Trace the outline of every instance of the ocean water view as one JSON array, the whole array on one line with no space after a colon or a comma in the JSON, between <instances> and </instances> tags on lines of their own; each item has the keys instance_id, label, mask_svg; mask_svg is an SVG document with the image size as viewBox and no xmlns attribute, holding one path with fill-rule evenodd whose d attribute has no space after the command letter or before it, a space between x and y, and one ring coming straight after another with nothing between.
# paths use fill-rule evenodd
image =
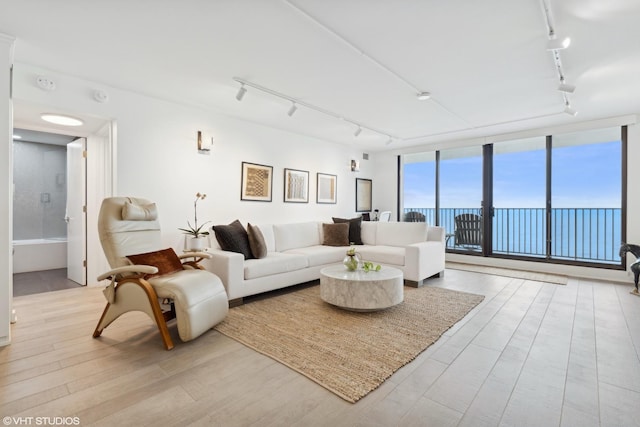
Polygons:
<instances>
[{"instance_id":1,"label":"ocean water view","mask_svg":"<svg viewBox=\"0 0 640 427\"><path fill-rule=\"evenodd\" d=\"M621 228L621 209L613 208L551 208L551 257L558 259L615 264L620 264L619 248L622 243ZM547 233L546 208L495 208L493 213L492 228L492 245L494 253L501 254L520 255L543 258L547 257ZM444 208L439 210L439 225L443 226L447 235L447 248L462 250L480 251L479 244L457 241L455 217L463 214L474 215L480 220L482 210L474 208ZM405 208L403 219L424 221L432 225L436 224L436 210L432 208ZM481 234L478 230L475 235L481 239Z\"/></svg>"}]
</instances>

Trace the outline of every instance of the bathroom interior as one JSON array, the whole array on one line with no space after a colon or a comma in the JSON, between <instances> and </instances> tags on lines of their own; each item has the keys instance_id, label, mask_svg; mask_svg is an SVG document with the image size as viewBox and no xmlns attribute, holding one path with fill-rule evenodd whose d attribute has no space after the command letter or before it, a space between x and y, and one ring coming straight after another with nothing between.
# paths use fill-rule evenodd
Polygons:
<instances>
[{"instance_id":1,"label":"bathroom interior","mask_svg":"<svg viewBox=\"0 0 640 427\"><path fill-rule=\"evenodd\" d=\"M78 137L21 129L14 129L13 146L14 166L13 227L13 296L19 296L81 286L67 278L67 225L66 220L67 186L67 144Z\"/></svg>"}]
</instances>

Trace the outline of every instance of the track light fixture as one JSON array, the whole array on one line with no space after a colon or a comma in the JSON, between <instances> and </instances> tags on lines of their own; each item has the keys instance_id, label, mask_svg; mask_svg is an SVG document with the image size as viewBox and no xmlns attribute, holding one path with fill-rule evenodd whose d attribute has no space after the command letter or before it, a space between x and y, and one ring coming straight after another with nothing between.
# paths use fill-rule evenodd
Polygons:
<instances>
[{"instance_id":1,"label":"track light fixture","mask_svg":"<svg viewBox=\"0 0 640 427\"><path fill-rule=\"evenodd\" d=\"M292 102L292 104L287 113L287 114L290 118L296 111L298 107L296 106L295 102Z\"/></svg>"},{"instance_id":2,"label":"track light fixture","mask_svg":"<svg viewBox=\"0 0 640 427\"><path fill-rule=\"evenodd\" d=\"M567 114L572 116L576 116L578 113L577 111L572 108L571 107L569 102L568 99L565 103L565 107L563 112Z\"/></svg>"},{"instance_id":3,"label":"track light fixture","mask_svg":"<svg viewBox=\"0 0 640 427\"><path fill-rule=\"evenodd\" d=\"M568 48L572 40L568 37L561 39L550 39L547 45L547 50L560 50Z\"/></svg>"},{"instance_id":4,"label":"track light fixture","mask_svg":"<svg viewBox=\"0 0 640 427\"><path fill-rule=\"evenodd\" d=\"M558 90L565 93L572 93L575 91L576 87L565 82L564 78L561 78L560 83L559 87L558 85Z\"/></svg>"},{"instance_id":5,"label":"track light fixture","mask_svg":"<svg viewBox=\"0 0 640 427\"><path fill-rule=\"evenodd\" d=\"M246 89L244 83L241 83L241 86L236 96L236 98L239 102L240 101L242 100L247 90Z\"/></svg>"},{"instance_id":6,"label":"track light fixture","mask_svg":"<svg viewBox=\"0 0 640 427\"><path fill-rule=\"evenodd\" d=\"M233 80L241 84L241 86L236 96L237 101L243 100L242 99L247 90L245 86L247 86L279 98L287 100L292 103L292 104L287 113L291 117L297 110L300 105L306 108L334 118L341 121L350 123L358 128L354 132L354 136L357 137L361 134L363 129L365 129L382 136L390 138L386 145L392 143L392 138L399 139L399 137L393 136L383 131L370 126L366 126L353 120L344 117L331 111L281 93L257 84L234 76ZM426 92L420 92L424 94Z\"/></svg>"}]
</instances>

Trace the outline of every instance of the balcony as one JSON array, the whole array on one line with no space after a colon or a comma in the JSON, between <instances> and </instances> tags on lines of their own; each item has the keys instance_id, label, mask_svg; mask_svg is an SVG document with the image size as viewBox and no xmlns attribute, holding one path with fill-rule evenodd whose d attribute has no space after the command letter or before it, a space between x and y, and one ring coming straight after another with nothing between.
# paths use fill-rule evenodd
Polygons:
<instances>
[{"instance_id":1,"label":"balcony","mask_svg":"<svg viewBox=\"0 0 640 427\"><path fill-rule=\"evenodd\" d=\"M622 242L621 208L551 208L551 253L547 256L546 233L546 208L495 208L492 223L492 245L494 254L525 256L545 259L549 257L554 259L617 265L621 263L619 248ZM440 225L445 228L447 235L447 248L452 250L473 251L481 252L480 245L459 245L455 238L455 216L465 213L480 214L480 209L468 208L447 208L439 210ZM425 216L426 223L435 224L435 208L406 208L403 213L418 212Z\"/></svg>"}]
</instances>

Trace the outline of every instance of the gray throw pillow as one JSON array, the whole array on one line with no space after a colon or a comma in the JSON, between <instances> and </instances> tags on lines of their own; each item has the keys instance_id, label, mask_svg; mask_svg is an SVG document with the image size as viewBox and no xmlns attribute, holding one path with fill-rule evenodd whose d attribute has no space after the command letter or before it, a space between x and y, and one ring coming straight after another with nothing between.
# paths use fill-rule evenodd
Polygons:
<instances>
[{"instance_id":1,"label":"gray throw pillow","mask_svg":"<svg viewBox=\"0 0 640 427\"><path fill-rule=\"evenodd\" d=\"M263 258L267 256L267 249L263 234L259 228L249 223L247 227L247 231L251 252L254 258L258 259Z\"/></svg>"}]
</instances>

